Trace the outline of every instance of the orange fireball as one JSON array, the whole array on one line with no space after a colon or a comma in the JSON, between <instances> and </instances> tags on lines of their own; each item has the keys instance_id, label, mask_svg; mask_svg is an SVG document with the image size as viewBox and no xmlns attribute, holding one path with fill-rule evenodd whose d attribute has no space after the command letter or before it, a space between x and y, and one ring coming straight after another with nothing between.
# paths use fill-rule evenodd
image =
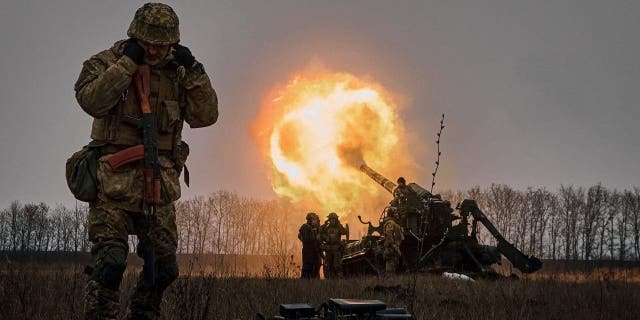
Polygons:
<instances>
[{"instance_id":1,"label":"orange fireball","mask_svg":"<svg viewBox=\"0 0 640 320\"><path fill-rule=\"evenodd\" d=\"M272 185L276 193L296 201L313 202L326 211L335 211L343 214L362 209L373 201L378 204L391 198L379 186L358 170L359 165L364 162L381 172L397 172L405 168L398 168L412 162L401 144L402 126L398 114L398 106L394 103L391 95L378 84L347 73L315 72L307 71L294 74L286 84L274 87L262 105L261 112L253 127L254 137L260 146L268 163Z\"/></svg>"}]
</instances>

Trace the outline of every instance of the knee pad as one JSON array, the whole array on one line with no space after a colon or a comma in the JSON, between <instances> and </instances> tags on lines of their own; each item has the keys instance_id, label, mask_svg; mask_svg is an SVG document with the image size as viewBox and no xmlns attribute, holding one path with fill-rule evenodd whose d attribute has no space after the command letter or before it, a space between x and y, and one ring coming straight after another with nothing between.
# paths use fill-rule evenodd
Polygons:
<instances>
[{"instance_id":1,"label":"knee pad","mask_svg":"<svg viewBox=\"0 0 640 320\"><path fill-rule=\"evenodd\" d=\"M156 284L157 288L161 290L165 289L178 277L179 273L178 267L175 254L170 256L162 257L157 259L156 263L157 267Z\"/></svg>"},{"instance_id":2,"label":"knee pad","mask_svg":"<svg viewBox=\"0 0 640 320\"><path fill-rule=\"evenodd\" d=\"M90 278L96 281L108 289L118 290L120 284L126 267L126 261L127 253L125 249L120 247L110 246L104 248L99 251L97 261Z\"/></svg>"}]
</instances>

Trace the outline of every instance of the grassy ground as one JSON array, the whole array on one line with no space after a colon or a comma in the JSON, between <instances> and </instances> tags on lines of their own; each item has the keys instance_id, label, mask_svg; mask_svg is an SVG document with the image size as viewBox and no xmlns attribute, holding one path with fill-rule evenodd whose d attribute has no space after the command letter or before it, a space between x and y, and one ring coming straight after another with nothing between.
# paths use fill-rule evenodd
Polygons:
<instances>
[{"instance_id":1,"label":"grassy ground","mask_svg":"<svg viewBox=\"0 0 640 320\"><path fill-rule=\"evenodd\" d=\"M635 276L624 281L612 270L571 276L542 274L529 278L515 281L511 280L464 282L446 279L435 275L401 276L382 278L373 277L341 280L307 280L268 278L219 278L203 276L183 276L172 285L166 294L163 306L164 319L253 319L258 311L268 315L277 314L278 304L306 302L316 305L332 297L348 298L377 299L384 301L390 306L407 308L421 319L640 319L640 284ZM66 265L49 266L16 265L0 268L0 319L82 319L84 277L81 266L70 267ZM129 271L123 283L121 299L124 303L134 284L133 272Z\"/></svg>"}]
</instances>

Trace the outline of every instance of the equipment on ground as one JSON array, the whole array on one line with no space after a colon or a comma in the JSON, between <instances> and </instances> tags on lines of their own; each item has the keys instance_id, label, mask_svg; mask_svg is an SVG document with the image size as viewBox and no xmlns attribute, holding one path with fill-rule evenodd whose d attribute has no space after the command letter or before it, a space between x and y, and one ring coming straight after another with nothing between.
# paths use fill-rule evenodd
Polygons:
<instances>
[{"instance_id":1,"label":"equipment on ground","mask_svg":"<svg viewBox=\"0 0 640 320\"><path fill-rule=\"evenodd\" d=\"M403 308L388 308L384 302L377 300L339 299L334 298L329 300L321 305L316 309L312 305L306 304L280 304L280 315L267 318L260 314L256 314L256 320L286 320L290 319L305 320L381 320L400 319L413 320L417 319Z\"/></svg>"}]
</instances>

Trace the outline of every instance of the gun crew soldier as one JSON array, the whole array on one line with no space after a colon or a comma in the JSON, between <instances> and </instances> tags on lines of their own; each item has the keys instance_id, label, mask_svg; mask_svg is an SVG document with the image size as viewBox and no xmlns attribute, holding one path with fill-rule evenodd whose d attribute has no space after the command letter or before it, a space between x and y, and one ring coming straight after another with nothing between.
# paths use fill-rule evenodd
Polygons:
<instances>
[{"instance_id":1,"label":"gun crew soldier","mask_svg":"<svg viewBox=\"0 0 640 320\"><path fill-rule=\"evenodd\" d=\"M177 236L174 203L181 195L179 178L189 151L181 136L184 121L192 128L206 127L216 123L218 116L217 96L201 63L196 60L188 48L179 44L180 38L178 17L171 7L157 3L148 3L137 10L127 32L128 39L116 42L111 48L98 53L85 62L75 86L76 98L82 109L94 118L91 133L92 143L83 150L98 151L97 164L97 196L90 201L88 229L94 266L88 270L89 276L86 294L85 319L118 319L118 289L126 266L129 234L136 234L139 240L137 254L145 259L145 266L129 302L129 319L155 319L159 317L160 305L164 291L179 274L176 259ZM189 182L186 169L185 182Z\"/></svg>"},{"instance_id":2,"label":"gun crew soldier","mask_svg":"<svg viewBox=\"0 0 640 320\"><path fill-rule=\"evenodd\" d=\"M302 261L301 278L306 279L319 278L319 274L322 257L321 247L319 237L320 220L318 214L311 212L306 215L306 221L308 221L299 228L298 238L302 243Z\"/></svg>"},{"instance_id":3,"label":"gun crew soldier","mask_svg":"<svg viewBox=\"0 0 640 320\"><path fill-rule=\"evenodd\" d=\"M385 263L385 270L387 274L392 274L396 272L400 263L401 253L400 246L404 238L404 231L397 221L399 219L396 207L387 207L385 217L383 221L384 239L384 249L383 256Z\"/></svg>"},{"instance_id":4,"label":"gun crew soldier","mask_svg":"<svg viewBox=\"0 0 640 320\"><path fill-rule=\"evenodd\" d=\"M397 180L397 186L393 191L394 199L390 202L390 206L397 208L398 219L397 222L409 230L416 231L417 229L417 214L413 206L417 203L417 194L407 185L404 177L399 177Z\"/></svg>"},{"instance_id":5,"label":"gun crew soldier","mask_svg":"<svg viewBox=\"0 0 640 320\"><path fill-rule=\"evenodd\" d=\"M348 225L346 229L340 222L338 215L332 211L327 217L327 219L324 224L320 227L320 238L322 243L322 247L325 253L324 265L323 269L325 278L334 278L343 276L342 267L342 257L345 245L341 238L344 235L348 235Z\"/></svg>"}]
</instances>

